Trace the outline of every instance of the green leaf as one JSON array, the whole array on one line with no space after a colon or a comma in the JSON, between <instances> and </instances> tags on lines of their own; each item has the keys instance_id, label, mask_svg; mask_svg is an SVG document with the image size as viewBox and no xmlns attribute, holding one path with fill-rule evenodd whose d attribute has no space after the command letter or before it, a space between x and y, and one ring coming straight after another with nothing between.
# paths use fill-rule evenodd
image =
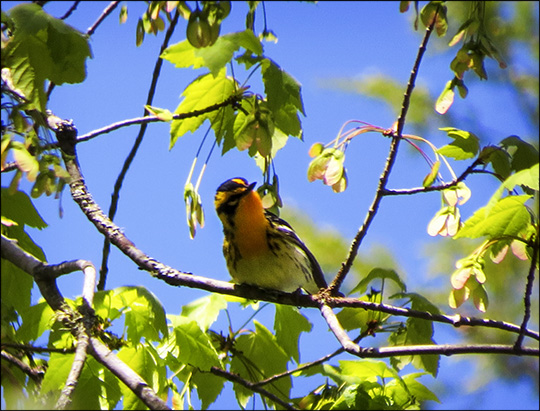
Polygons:
<instances>
[{"instance_id":1,"label":"green leaf","mask_svg":"<svg viewBox=\"0 0 540 411\"><path fill-rule=\"evenodd\" d=\"M419 405L428 400L440 402L436 395L416 379L426 374L424 373L412 373L401 377L401 380L395 379L385 385L385 391L388 396L392 397L398 408L403 409L407 408L412 410L411 403L412 402Z\"/></svg>"},{"instance_id":2,"label":"green leaf","mask_svg":"<svg viewBox=\"0 0 540 411\"><path fill-rule=\"evenodd\" d=\"M524 141L517 136L511 136L504 139L499 144L508 151L512 158L511 165L513 170L518 171L529 168L538 163L539 154L537 149L530 144Z\"/></svg>"},{"instance_id":3,"label":"green leaf","mask_svg":"<svg viewBox=\"0 0 540 411\"><path fill-rule=\"evenodd\" d=\"M31 107L44 112L46 105L46 98L44 90L44 81L48 79L58 85L65 83L80 83L86 78L85 62L87 57L91 57L90 47L85 36L59 19L54 18L43 11L42 7L36 4L22 4L10 9L10 15L15 25L13 36L3 51L3 66L10 69L14 87L22 92L32 103Z\"/></svg>"},{"instance_id":4,"label":"green leaf","mask_svg":"<svg viewBox=\"0 0 540 411\"><path fill-rule=\"evenodd\" d=\"M164 375L166 369L157 362L160 358L155 356L150 347L144 344L138 344L132 347L125 346L120 349L117 355L119 358L148 383L150 387L159 393L159 387L158 383L160 375ZM145 409L145 406L136 394L124 384L120 384L121 391L123 396L123 409L128 410L136 410Z\"/></svg>"},{"instance_id":5,"label":"green leaf","mask_svg":"<svg viewBox=\"0 0 540 411\"><path fill-rule=\"evenodd\" d=\"M9 193L7 188L1 188L1 211L2 215L16 222L20 225L28 225L28 226L40 229L47 227L47 225L37 211L28 195L21 191L17 191L13 194Z\"/></svg>"},{"instance_id":6,"label":"green leaf","mask_svg":"<svg viewBox=\"0 0 540 411\"><path fill-rule=\"evenodd\" d=\"M227 308L227 302L224 296L220 294L211 294L211 295L198 299L182 307L182 316L196 321L197 323L203 331L207 331L210 326L215 322L220 312Z\"/></svg>"},{"instance_id":7,"label":"green leaf","mask_svg":"<svg viewBox=\"0 0 540 411\"><path fill-rule=\"evenodd\" d=\"M312 325L299 311L296 307L277 304L274 323L274 327L276 339L277 342L289 356L291 358L293 358L296 363L300 363L299 341L299 337L302 332L311 332Z\"/></svg>"},{"instance_id":8,"label":"green leaf","mask_svg":"<svg viewBox=\"0 0 540 411\"><path fill-rule=\"evenodd\" d=\"M2 308L2 317L5 321L8 313L12 314L15 309L19 315L23 316L23 325L16 332L25 334L19 338L25 341L34 340L45 331L46 327L37 327L37 318L25 319L26 315L33 315L27 312L34 308L30 306L31 302L31 294L34 284L33 277L5 259L1 259L1 269L2 274L0 277L0 292Z\"/></svg>"},{"instance_id":9,"label":"green leaf","mask_svg":"<svg viewBox=\"0 0 540 411\"><path fill-rule=\"evenodd\" d=\"M504 179L508 178L512 172L511 163L511 158L508 152L501 147L493 146L488 146L483 148L479 155L479 156L486 164L491 163L494 171L498 174Z\"/></svg>"},{"instance_id":10,"label":"green leaf","mask_svg":"<svg viewBox=\"0 0 540 411\"><path fill-rule=\"evenodd\" d=\"M433 323L417 318L411 317L407 319L405 329L401 328L392 334L389 340L396 346L404 345L435 344L433 337ZM401 369L410 363L418 369L423 369L436 377L438 373L440 357L439 355L416 355L414 356L404 356L393 358L391 361L394 367ZM440 314L440 310L432 303L420 294L414 293L398 293L391 298L408 298L411 302L411 309L421 311L428 312L435 315Z\"/></svg>"},{"instance_id":11,"label":"green leaf","mask_svg":"<svg viewBox=\"0 0 540 411\"><path fill-rule=\"evenodd\" d=\"M23 322L21 326L17 331L17 337L26 342L35 341L46 331L50 329L55 319L55 315L53 311L46 302L41 302L30 307L21 313L22 320ZM2 300L3 304L4 300Z\"/></svg>"},{"instance_id":12,"label":"green leaf","mask_svg":"<svg viewBox=\"0 0 540 411\"><path fill-rule=\"evenodd\" d=\"M168 331L165 314L165 310L155 295L147 289L141 286L134 286L130 287L120 287L114 290L121 299L126 310L125 311L125 324L127 328L127 338L137 344L143 336L147 341L159 341L162 337L167 335Z\"/></svg>"},{"instance_id":13,"label":"green leaf","mask_svg":"<svg viewBox=\"0 0 540 411\"><path fill-rule=\"evenodd\" d=\"M516 236L530 224L530 215L524 204L532 196L524 195L518 196L508 196L498 201L491 207L483 207L476 211L466 222L454 238L466 237L471 238L477 238L487 236L491 238L503 236Z\"/></svg>"},{"instance_id":14,"label":"green leaf","mask_svg":"<svg viewBox=\"0 0 540 411\"><path fill-rule=\"evenodd\" d=\"M479 140L477 136L472 133L450 127L440 128L441 131L446 131L449 137L455 139L452 143L442 147L437 150L439 154L459 160L462 160L474 157L478 152L479 148Z\"/></svg>"},{"instance_id":15,"label":"green leaf","mask_svg":"<svg viewBox=\"0 0 540 411\"><path fill-rule=\"evenodd\" d=\"M198 396L202 403L201 405L201 409L207 409L214 403L221 392L225 384L225 379L210 373L196 372L192 376L191 381L197 388Z\"/></svg>"},{"instance_id":16,"label":"green leaf","mask_svg":"<svg viewBox=\"0 0 540 411\"><path fill-rule=\"evenodd\" d=\"M363 331L366 329L367 323L371 316L367 310L364 310L353 307L343 307L337 315L339 322L345 330L361 329L359 330ZM368 297L364 296L358 298L363 301L368 301Z\"/></svg>"},{"instance_id":17,"label":"green leaf","mask_svg":"<svg viewBox=\"0 0 540 411\"><path fill-rule=\"evenodd\" d=\"M150 113L157 116L160 120L170 122L168 121L172 121L173 117L173 114L167 109L163 109L155 107L153 107L149 105L145 105L145 109Z\"/></svg>"},{"instance_id":18,"label":"green leaf","mask_svg":"<svg viewBox=\"0 0 540 411\"><path fill-rule=\"evenodd\" d=\"M189 364L202 370L207 371L213 366L220 366L218 355L211 342L208 335L203 332L196 321L186 317L169 315L168 318L171 320L176 339L177 344L180 350L179 359L185 364Z\"/></svg>"},{"instance_id":19,"label":"green leaf","mask_svg":"<svg viewBox=\"0 0 540 411\"><path fill-rule=\"evenodd\" d=\"M251 381L257 381L288 370L286 366L289 359L288 355L278 343L275 336L265 327L255 320L255 331L248 334L243 334L237 337L235 343L235 347L241 355L236 355L232 358L231 365L231 372L238 373L241 377ZM273 384L265 386L265 388L281 398L288 398L291 387L291 378L288 376L277 380ZM234 388L238 402L244 407L253 394L253 391L249 390L238 384L234 384Z\"/></svg>"},{"instance_id":20,"label":"green leaf","mask_svg":"<svg viewBox=\"0 0 540 411\"><path fill-rule=\"evenodd\" d=\"M538 163L530 168L521 170L507 178L500 186L490 199L486 209L489 211L501 198L505 190L512 191L518 185L526 187L539 192L539 181L540 175Z\"/></svg>"},{"instance_id":21,"label":"green leaf","mask_svg":"<svg viewBox=\"0 0 540 411\"><path fill-rule=\"evenodd\" d=\"M245 31L232 33L220 36L214 44L210 46L201 48L195 48L186 40L169 47L162 53L161 58L165 59L173 64L178 68L186 68L191 66L195 69L202 67L208 67L211 73L216 77L224 66L233 59L234 53L242 47L251 52L261 56L263 49L260 41L250 29Z\"/></svg>"},{"instance_id":22,"label":"green leaf","mask_svg":"<svg viewBox=\"0 0 540 411\"><path fill-rule=\"evenodd\" d=\"M286 72L278 65L270 59L264 59L262 62L262 75L269 108L274 114L274 119L277 127L282 130L285 134L301 137L301 127L297 112L301 112L305 116L305 112L301 95L301 86L291 75Z\"/></svg>"},{"instance_id":23,"label":"green leaf","mask_svg":"<svg viewBox=\"0 0 540 411\"><path fill-rule=\"evenodd\" d=\"M380 360L365 359L363 360L339 360L340 367L343 376L348 377L349 382L362 382L362 381L374 378L399 378L396 371L388 366L385 362Z\"/></svg>"},{"instance_id":24,"label":"green leaf","mask_svg":"<svg viewBox=\"0 0 540 411\"><path fill-rule=\"evenodd\" d=\"M68 353L69 354L55 353L54 352L50 354L48 362L48 368L43 379L41 387L41 394L43 395L52 392L59 392L64 386L73 362L74 354Z\"/></svg>"},{"instance_id":25,"label":"green leaf","mask_svg":"<svg viewBox=\"0 0 540 411\"><path fill-rule=\"evenodd\" d=\"M208 107L222 102L231 96L234 92L234 81L226 77L224 68L216 78L209 74L202 75L189 84L181 95L185 97L175 111L175 114L186 113L192 112L196 110L202 110ZM181 120L173 120L171 127L171 138L170 149L174 146L178 138L182 136L188 131L193 132L198 129L207 118L212 122L220 115L217 110Z\"/></svg>"},{"instance_id":26,"label":"green leaf","mask_svg":"<svg viewBox=\"0 0 540 411\"><path fill-rule=\"evenodd\" d=\"M370 272L366 277L362 279L359 283L350 293L358 292L363 295L366 291L369 283L376 279L388 279L394 282L398 286L401 291L405 292L407 287L395 270L391 269L375 268L370 271Z\"/></svg>"}]
</instances>

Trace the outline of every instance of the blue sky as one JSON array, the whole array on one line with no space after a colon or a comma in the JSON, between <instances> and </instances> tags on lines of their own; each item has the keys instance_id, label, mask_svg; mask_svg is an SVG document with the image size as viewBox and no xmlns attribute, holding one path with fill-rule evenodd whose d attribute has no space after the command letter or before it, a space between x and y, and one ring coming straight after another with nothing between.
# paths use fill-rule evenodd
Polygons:
<instances>
[{"instance_id":1,"label":"blue sky","mask_svg":"<svg viewBox=\"0 0 540 411\"><path fill-rule=\"evenodd\" d=\"M283 200L322 225L335 228L349 241L354 237L372 200L388 150L389 141L376 134L365 134L353 142L347 150L349 189L337 195L320 182L308 183L306 173L310 159L306 152L315 141L330 142L346 120L357 119L382 127L390 127L398 115L383 103L359 94L331 88L332 80L339 78L361 78L378 73L395 77L405 88L423 33L412 31L412 11L405 15L398 13L398 2L338 2L312 4L289 2L266 2L268 27L280 38L277 44L265 43L265 53L301 82L306 115L303 119L304 143L292 137L275 160ZM214 152L200 190L206 216L206 225L191 241L185 219L183 187L203 133L187 134L169 151L169 132L166 124L152 124L125 180L115 221L135 244L147 254L175 268L226 281L229 277L221 251L222 227L213 209L213 199L216 187L229 177L242 176L251 181L262 181L260 171L246 154L234 150L222 157ZM84 83L57 87L52 94L49 107L57 116L73 120L81 135L118 121L141 116L153 69L163 37L147 35L141 48L135 47L135 26L144 9L144 2L128 3L129 17L125 25L118 24L119 7L97 30L90 42L94 56L87 64L88 78ZM424 244L435 241L426 234L426 226L441 204L439 193L385 199L362 247L365 251L381 243L393 250L411 292L432 286L432 279L427 277ZM43 248L50 263L82 258L100 266L103 238L88 222L66 190L63 197L64 218L58 218L58 201L42 197L34 202L49 227L30 234ZM451 387L441 398L442 404L429 404L433 409L496 408L537 408L538 396L533 387L519 382L512 384L495 382L475 392L467 392L467 375L475 371L468 357L441 358L440 378L421 380L438 394L437 386ZM484 142L497 141L513 133L526 139L537 138L538 130L531 130L522 118L512 93L489 82L479 82L469 76L469 95L465 101L457 98L452 111L457 117L474 115ZM79 159L86 182L94 198L107 211L115 180L138 132L138 127L130 126L78 146ZM109 262L108 288L126 285L144 285L157 295L169 313L179 313L182 305L208 294L203 291L170 287L138 269L114 247ZM184 87L203 71L180 70L165 61L153 105L175 110ZM452 57L429 47L416 84L428 87L433 96L437 96L451 76L449 65ZM428 170L420 156L413 155L403 144L390 183L391 188L418 187ZM314 324L315 333L303 337L304 361L313 360L339 346L316 311L303 310ZM473 179L470 184L474 197L460 210L465 217L484 204L497 187L497 183L489 179ZM82 31L91 26L105 6L105 2L82 2L67 22ZM247 6L234 2L231 15L222 26L222 33L242 30ZM79 296L82 285L80 276L74 274L59 279L59 287L66 297ZM70 2L50 3L44 9L56 17L63 15ZM232 394L223 394L214 408L238 408ZM454 330L437 330L435 338L440 343L457 338ZM439 146L446 143L444 134L434 128L427 137ZM185 39L185 24L182 20L171 43ZM312 346L315 338L324 338L326 348ZM256 28L262 30L262 13L258 10ZM238 311L238 316L248 317L251 313ZM10 2L3 2L3 10L10 9ZM455 169L458 173L465 165L457 164ZM242 82L245 73L235 72ZM496 62L489 60L485 64L495 66ZM440 308L451 314L449 306ZM203 150L202 161L208 152Z\"/></svg>"}]
</instances>

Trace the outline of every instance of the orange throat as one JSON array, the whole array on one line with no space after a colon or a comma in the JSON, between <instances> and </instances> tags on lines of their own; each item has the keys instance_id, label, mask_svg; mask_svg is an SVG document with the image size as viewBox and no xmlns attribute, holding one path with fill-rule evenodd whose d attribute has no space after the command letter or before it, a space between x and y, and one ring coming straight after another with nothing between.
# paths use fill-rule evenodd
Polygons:
<instances>
[{"instance_id":1,"label":"orange throat","mask_svg":"<svg viewBox=\"0 0 540 411\"><path fill-rule=\"evenodd\" d=\"M265 216L261 200L257 192L251 191L239 203L235 218L236 236L236 242L239 251L243 258L249 258L256 257L268 251L268 246L267 242L266 229L268 223Z\"/></svg>"}]
</instances>

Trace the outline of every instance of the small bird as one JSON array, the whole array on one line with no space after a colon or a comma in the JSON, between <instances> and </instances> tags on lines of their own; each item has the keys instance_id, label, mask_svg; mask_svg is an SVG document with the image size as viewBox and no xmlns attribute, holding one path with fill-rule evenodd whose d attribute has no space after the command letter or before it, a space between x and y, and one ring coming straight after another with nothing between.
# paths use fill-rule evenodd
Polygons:
<instances>
[{"instance_id":1,"label":"small bird","mask_svg":"<svg viewBox=\"0 0 540 411\"><path fill-rule=\"evenodd\" d=\"M249 184L244 178L237 177L227 180L218 187L215 197L215 205L216 211L223 225L224 236L223 251L230 274L234 281L241 284L245 283L265 288L275 289L286 292L294 292L300 288L311 294L317 294L321 288L328 288L323 273L316 259L287 222L263 208L260 196L254 189L256 183Z\"/></svg>"}]
</instances>

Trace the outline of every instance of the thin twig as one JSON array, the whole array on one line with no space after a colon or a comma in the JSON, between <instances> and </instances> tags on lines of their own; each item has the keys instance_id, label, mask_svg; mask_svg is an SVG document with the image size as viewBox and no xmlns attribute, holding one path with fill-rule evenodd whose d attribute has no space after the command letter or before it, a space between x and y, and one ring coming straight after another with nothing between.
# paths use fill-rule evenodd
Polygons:
<instances>
[{"instance_id":1,"label":"thin twig","mask_svg":"<svg viewBox=\"0 0 540 411\"><path fill-rule=\"evenodd\" d=\"M115 183L108 215L110 220L113 221L117 210L120 191L126 175L132 163L143 140L147 127L147 122L141 124L138 135L129 154L128 155L118 176ZM157 60L155 64L150 87L147 95L146 105L152 104L163 61L160 57L164 50L167 48L179 18L179 8L176 8L175 14L168 28L159 52ZM106 277L108 272L108 260L110 253L110 240L106 237L104 241L102 256L102 261L100 271L100 277L98 285L98 290L105 290Z\"/></svg>"},{"instance_id":2,"label":"thin twig","mask_svg":"<svg viewBox=\"0 0 540 411\"><path fill-rule=\"evenodd\" d=\"M33 368L16 357L10 353L6 351L2 350L0 354L1 358L7 361L17 367L23 372L31 378L36 384L40 385L45 373L41 367L37 368Z\"/></svg>"},{"instance_id":3,"label":"thin twig","mask_svg":"<svg viewBox=\"0 0 540 411\"><path fill-rule=\"evenodd\" d=\"M39 353L58 353L65 354L72 353L76 350L73 348L57 348L39 347L26 344L18 344L6 342L1 342L1 346L4 347L13 348L18 350Z\"/></svg>"},{"instance_id":4,"label":"thin twig","mask_svg":"<svg viewBox=\"0 0 540 411\"><path fill-rule=\"evenodd\" d=\"M413 67L405 94L401 111L397 124L397 131L393 134L388 157L383 171L381 175L375 197L369 209L363 224L352 241L348 257L342 265L340 270L328 288L331 296L337 293L347 274L349 272L356 257L361 243L367 232L377 212L380 203L384 195L389 176L397 155L397 151L402 134L406 116L409 106L410 99L415 83L421 61L426 49L429 38L435 23L436 18L434 18L430 25L427 27L425 35L418 52L416 60Z\"/></svg>"},{"instance_id":5,"label":"thin twig","mask_svg":"<svg viewBox=\"0 0 540 411\"><path fill-rule=\"evenodd\" d=\"M484 162L478 157L462 174L452 181L448 183L441 184L436 186L422 187L413 188L409 189L384 189L382 194L385 196L406 195L410 195L420 193L431 192L436 191L440 191L456 186L459 182L464 181L467 176L474 173L484 172L480 170L475 170L475 167Z\"/></svg>"},{"instance_id":6,"label":"thin twig","mask_svg":"<svg viewBox=\"0 0 540 411\"><path fill-rule=\"evenodd\" d=\"M103 11L94 24L90 27L88 29L86 33L87 36L92 36L95 31L97 28L112 11L117 7L120 2L121 1L112 1Z\"/></svg>"},{"instance_id":7,"label":"thin twig","mask_svg":"<svg viewBox=\"0 0 540 411\"><path fill-rule=\"evenodd\" d=\"M80 136L76 140L76 144L86 142L101 135L106 134L124 127L156 122L163 122L168 121L159 116L155 115L153 116L146 116L120 121L101 128ZM181 120L200 116L217 110L223 107L236 104L241 98L241 96L231 95L230 97L223 101L199 110L195 110L185 113L174 114L171 120ZM56 149L60 146L58 142L43 145L43 150L49 150Z\"/></svg>"},{"instance_id":8,"label":"thin twig","mask_svg":"<svg viewBox=\"0 0 540 411\"><path fill-rule=\"evenodd\" d=\"M540 246L538 234L535 240L535 245L531 248L533 248L533 254L531 260L529 271L527 278L524 300L524 315L519 334L514 346L517 349L521 348L528 322L530 318L531 304L530 300L535 276L535 273Z\"/></svg>"},{"instance_id":9,"label":"thin twig","mask_svg":"<svg viewBox=\"0 0 540 411\"><path fill-rule=\"evenodd\" d=\"M282 373L273 375L273 376L254 384L260 386L268 384L276 380L304 370L323 363L340 354L346 351L344 348L340 347L332 353L326 355L316 360L301 365L296 368L287 371ZM370 331L366 330L353 340L352 341L357 344L357 343L368 335Z\"/></svg>"},{"instance_id":10,"label":"thin twig","mask_svg":"<svg viewBox=\"0 0 540 411\"><path fill-rule=\"evenodd\" d=\"M60 20L64 20L68 18L75 10L81 1L79 0L78 1L74 1L74 2L72 5L62 17L60 17Z\"/></svg>"},{"instance_id":11,"label":"thin twig","mask_svg":"<svg viewBox=\"0 0 540 411\"><path fill-rule=\"evenodd\" d=\"M232 373L217 367L213 366L210 368L210 372L215 375L222 377L232 382L237 383L252 391L264 396L279 405L285 409L291 410L295 410L296 408L292 406L287 402L282 400L278 397L272 393L262 388L256 383L247 380L241 377L237 374Z\"/></svg>"}]
</instances>

